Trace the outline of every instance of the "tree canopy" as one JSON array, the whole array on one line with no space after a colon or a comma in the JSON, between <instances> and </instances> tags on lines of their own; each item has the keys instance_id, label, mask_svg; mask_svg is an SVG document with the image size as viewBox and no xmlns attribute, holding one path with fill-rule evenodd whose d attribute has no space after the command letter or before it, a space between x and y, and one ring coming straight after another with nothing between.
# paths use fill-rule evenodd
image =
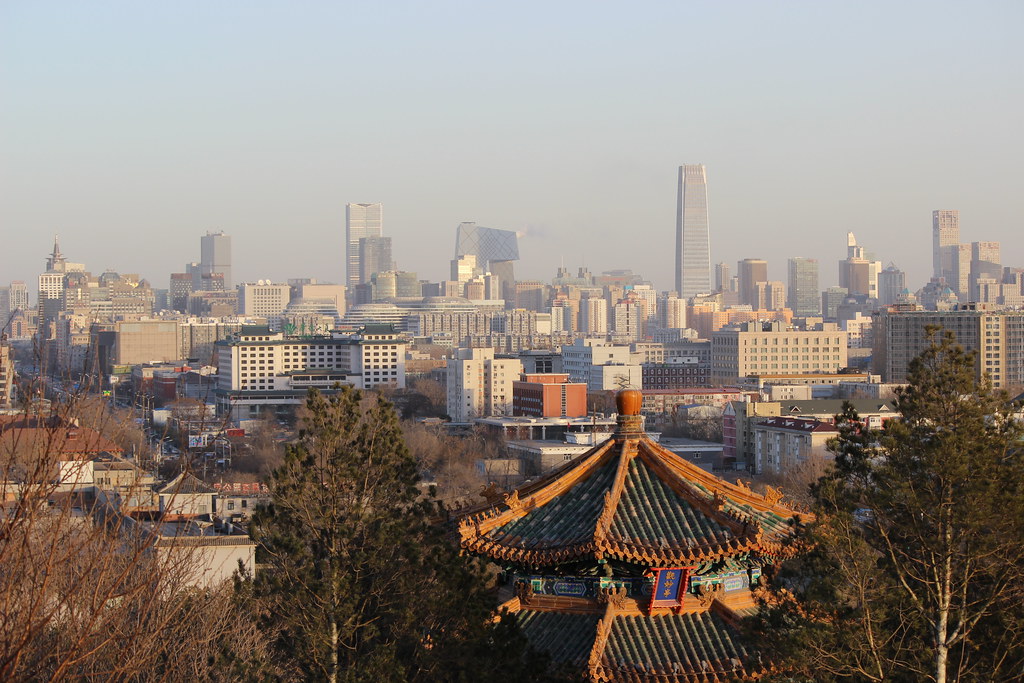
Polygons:
<instances>
[{"instance_id":1,"label":"tree canopy","mask_svg":"<svg viewBox=\"0 0 1024 683\"><path fill-rule=\"evenodd\" d=\"M850 406L837 419L840 435L830 447L835 456L834 467L812 488L817 519L799 541L809 545L810 551L782 569L771 600L753 625L790 680L913 681L965 681L1024 680L1024 453L1021 440L1024 431L1005 393L992 391L988 379L976 380L976 356L961 349L947 332L910 364L909 385L897 395L898 417L877 431L866 429Z\"/></svg>"},{"instance_id":2,"label":"tree canopy","mask_svg":"<svg viewBox=\"0 0 1024 683\"><path fill-rule=\"evenodd\" d=\"M528 678L524 641L510 622L493 619L493 603L484 566L460 553L430 520L435 508L430 495L418 486L416 463L405 446L394 410L385 399L367 400L357 391L346 387L328 398L312 390L307 400L307 415L297 443L288 447L284 463L271 477L272 504L257 511L250 530L258 543L261 571L242 587L267 606L263 625L273 632L275 650L299 678L317 680L495 680Z\"/></svg>"}]
</instances>

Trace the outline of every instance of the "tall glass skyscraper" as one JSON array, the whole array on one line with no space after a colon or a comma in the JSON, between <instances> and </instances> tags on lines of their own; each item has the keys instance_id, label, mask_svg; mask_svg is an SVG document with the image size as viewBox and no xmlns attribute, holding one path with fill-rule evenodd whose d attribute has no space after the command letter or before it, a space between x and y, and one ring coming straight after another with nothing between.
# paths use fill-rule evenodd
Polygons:
<instances>
[{"instance_id":1,"label":"tall glass skyscraper","mask_svg":"<svg viewBox=\"0 0 1024 683\"><path fill-rule=\"evenodd\" d=\"M360 242L361 238L382 237L382 203L348 203L346 207L346 243L347 247L346 260L347 267L346 274L346 284L350 295L354 292L354 288L361 283Z\"/></svg>"},{"instance_id":2,"label":"tall glass skyscraper","mask_svg":"<svg viewBox=\"0 0 1024 683\"><path fill-rule=\"evenodd\" d=\"M933 277L945 277L947 284L954 283L950 286L955 287L956 253L960 241L959 210L934 210L932 214L933 226Z\"/></svg>"},{"instance_id":3,"label":"tall glass skyscraper","mask_svg":"<svg viewBox=\"0 0 1024 683\"><path fill-rule=\"evenodd\" d=\"M228 290L233 288L231 261L231 237L222 231L215 233L208 231L206 235L201 237L201 275L210 275L217 273L223 274L224 288Z\"/></svg>"},{"instance_id":4,"label":"tall glass skyscraper","mask_svg":"<svg viewBox=\"0 0 1024 683\"><path fill-rule=\"evenodd\" d=\"M711 291L711 275L706 174L704 164L679 166L677 210L675 281L675 288L680 297L686 298Z\"/></svg>"},{"instance_id":5,"label":"tall glass skyscraper","mask_svg":"<svg viewBox=\"0 0 1024 683\"><path fill-rule=\"evenodd\" d=\"M795 315L802 317L820 315L821 309L821 302L818 278L819 274L818 261L814 259L797 257L788 259L788 306Z\"/></svg>"}]
</instances>

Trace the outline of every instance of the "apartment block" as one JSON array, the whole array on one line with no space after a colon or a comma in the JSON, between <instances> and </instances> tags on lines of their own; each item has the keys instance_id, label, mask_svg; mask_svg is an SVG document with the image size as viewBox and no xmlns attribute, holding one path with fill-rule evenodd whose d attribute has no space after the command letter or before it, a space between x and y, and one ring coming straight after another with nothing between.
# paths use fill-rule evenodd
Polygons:
<instances>
[{"instance_id":1,"label":"apartment block","mask_svg":"<svg viewBox=\"0 0 1024 683\"><path fill-rule=\"evenodd\" d=\"M906 382L910 362L930 345L933 337L929 337L928 328L952 331L960 347L976 353L976 372L979 379L987 373L996 389L1024 384L1024 312L967 309L945 311L882 311L873 316L873 370L882 375L884 382Z\"/></svg>"},{"instance_id":2,"label":"apartment block","mask_svg":"<svg viewBox=\"0 0 1024 683\"><path fill-rule=\"evenodd\" d=\"M832 459L832 454L827 451L827 442L838 435L838 430L833 424L806 418L772 417L753 424L754 444L754 473L781 475L798 468L815 458Z\"/></svg>"},{"instance_id":3,"label":"apartment block","mask_svg":"<svg viewBox=\"0 0 1024 683\"><path fill-rule=\"evenodd\" d=\"M834 373L847 366L847 333L838 329L836 325L823 325L824 330L802 331L788 329L779 322L767 323L747 323L718 331L712 334L712 381L719 384L732 384L742 378L764 374L793 374Z\"/></svg>"},{"instance_id":4,"label":"apartment block","mask_svg":"<svg viewBox=\"0 0 1024 683\"><path fill-rule=\"evenodd\" d=\"M479 417L503 415L511 415L513 407L513 383L518 380L523 371L522 362L517 358L495 358L494 348L457 348L449 360L447 372L447 401L448 413L452 420L458 422L467 422Z\"/></svg>"}]
</instances>

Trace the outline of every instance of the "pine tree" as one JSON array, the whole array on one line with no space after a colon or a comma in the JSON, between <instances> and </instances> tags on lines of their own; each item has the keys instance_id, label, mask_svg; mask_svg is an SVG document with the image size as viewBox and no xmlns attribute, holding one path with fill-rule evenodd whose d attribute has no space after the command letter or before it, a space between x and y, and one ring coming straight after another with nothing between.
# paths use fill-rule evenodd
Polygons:
<instances>
[{"instance_id":1,"label":"pine tree","mask_svg":"<svg viewBox=\"0 0 1024 683\"><path fill-rule=\"evenodd\" d=\"M811 680L901 681L987 681L1024 680L1024 453L1021 440L1024 431L1004 393L992 391L988 380L976 381L976 354L966 353L947 332L910 364L907 388L899 393L896 404L900 416L876 432L865 429L849 406L838 419L840 435L830 448L836 456L834 468L813 488L818 518L803 539L812 550L781 572L774 604L765 609L753 628L767 638L777 660Z\"/></svg>"},{"instance_id":2,"label":"pine tree","mask_svg":"<svg viewBox=\"0 0 1024 683\"><path fill-rule=\"evenodd\" d=\"M497 680L524 676L523 640L510 623L492 619L493 602L482 566L461 554L430 520L434 503L419 489L415 462L406 449L394 410L382 397L366 407L360 392L346 387L327 399L313 389L307 400L305 425L296 444L288 447L285 462L271 477L272 504L257 511L251 529L259 545L260 572L242 588L266 606L266 627L273 632L277 651L302 679L336 681L389 680Z\"/></svg>"}]
</instances>

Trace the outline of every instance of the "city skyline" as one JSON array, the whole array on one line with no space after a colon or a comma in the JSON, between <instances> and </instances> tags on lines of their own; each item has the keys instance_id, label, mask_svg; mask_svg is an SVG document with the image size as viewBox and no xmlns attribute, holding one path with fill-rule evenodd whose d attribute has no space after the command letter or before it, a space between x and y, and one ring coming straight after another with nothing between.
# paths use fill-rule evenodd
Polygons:
<instances>
[{"instance_id":1,"label":"city skyline","mask_svg":"<svg viewBox=\"0 0 1024 683\"><path fill-rule=\"evenodd\" d=\"M385 203L397 266L436 281L448 272L451 228L465 221L521 232L519 277L546 280L558 267L633 268L663 290L673 287L674 168L696 158L713 168L714 263L766 258L772 280L784 280L787 259L797 254L820 259L822 287L834 282L844 234L850 231L908 273L908 286L921 287L932 271L924 248L931 210L958 208L964 242L1001 241L1003 262L1024 263L1015 198L1024 176L1020 166L1024 50L1012 30L1024 17L1020 3L928 4L926 11L877 2L848 7L803 3L778 8L745 3L741 12L713 5L659 6L634 16L593 8L545 7L547 22L537 22L531 5L512 8L499 18L493 10L438 3L429 9L268 5L257 11L187 2L156 6L103 3L9 3L0 9L0 89L8 103L0 119L0 179L7 189L0 201L6 248L0 281L34 281L41 236L61 233L65 252L96 270L138 271L156 282L194 258L192 235L219 229L233 236L234 281L306 276L342 283L344 204L370 200ZM354 22L389 28L337 42L336 28ZM701 32L679 42L671 27L702 26ZM957 51L929 36L957 35ZM631 97L608 98L611 87L631 90ZM535 55L521 51L526 43L548 46ZM935 93L954 93L936 107Z\"/></svg>"}]
</instances>

